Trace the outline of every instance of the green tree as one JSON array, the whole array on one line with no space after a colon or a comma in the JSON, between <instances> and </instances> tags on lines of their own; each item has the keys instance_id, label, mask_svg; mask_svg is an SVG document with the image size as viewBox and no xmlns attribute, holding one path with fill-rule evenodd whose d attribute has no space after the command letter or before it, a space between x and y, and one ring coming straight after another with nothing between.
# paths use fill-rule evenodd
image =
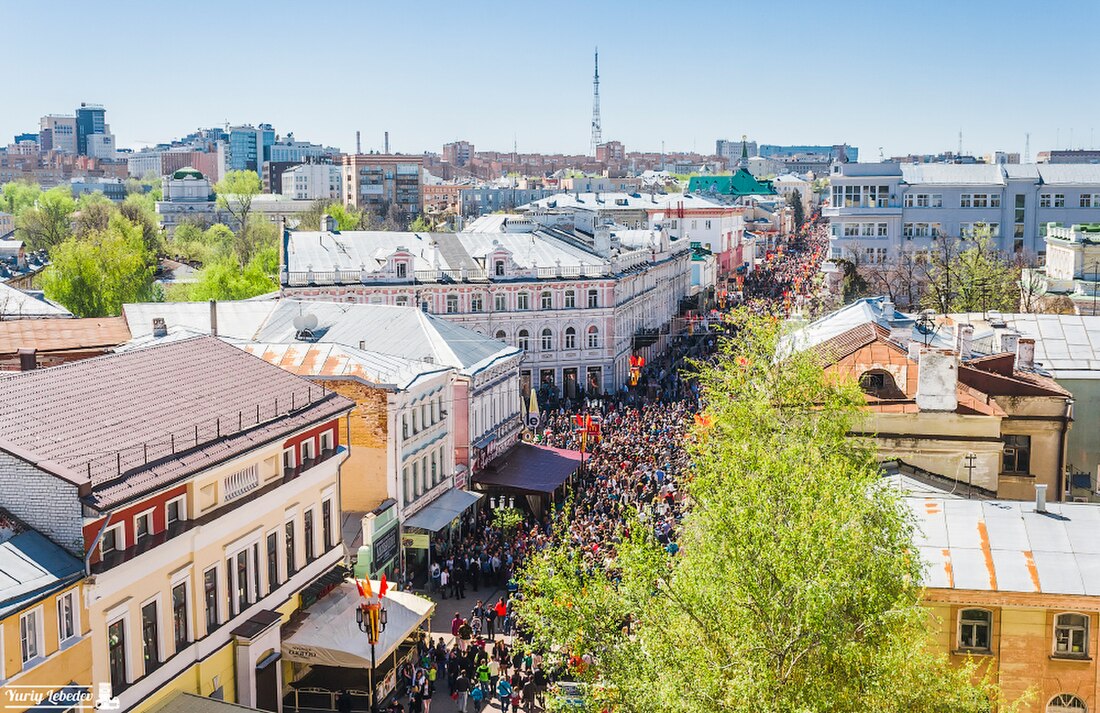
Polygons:
<instances>
[{"instance_id":1,"label":"green tree","mask_svg":"<svg viewBox=\"0 0 1100 713\"><path fill-rule=\"evenodd\" d=\"M42 285L47 297L60 303L80 318L120 315L122 303L154 300L157 293L153 286L155 257L145 249L141 228L116 213L105 230L92 231L82 238L68 238L51 249L51 264L42 275Z\"/></svg>"},{"instance_id":2,"label":"green tree","mask_svg":"<svg viewBox=\"0 0 1100 713\"><path fill-rule=\"evenodd\" d=\"M1020 298L1019 281L1021 268L996 248L988 226L979 223L975 226L973 235L962 239L941 236L936 242L925 265L927 277L926 306L943 313L995 310L1012 312L1017 308Z\"/></svg>"},{"instance_id":3,"label":"green tree","mask_svg":"<svg viewBox=\"0 0 1100 713\"><path fill-rule=\"evenodd\" d=\"M795 188L787 197L786 202L792 209L796 228L801 229L805 219L804 209L801 192Z\"/></svg>"},{"instance_id":4,"label":"green tree","mask_svg":"<svg viewBox=\"0 0 1100 713\"><path fill-rule=\"evenodd\" d=\"M73 231L76 236L82 238L95 231L107 230L111 217L118 212L113 203L100 192L82 195L77 202L77 210L74 216L74 224Z\"/></svg>"},{"instance_id":5,"label":"green tree","mask_svg":"<svg viewBox=\"0 0 1100 713\"><path fill-rule=\"evenodd\" d=\"M433 232L434 228L432 221L423 216L418 216L408 225L408 230L412 232Z\"/></svg>"},{"instance_id":6,"label":"green tree","mask_svg":"<svg viewBox=\"0 0 1100 713\"><path fill-rule=\"evenodd\" d=\"M36 184L24 181L15 181L4 184L0 189L0 210L16 216L25 209L34 205L41 193L40 187Z\"/></svg>"},{"instance_id":7,"label":"green tree","mask_svg":"<svg viewBox=\"0 0 1100 713\"><path fill-rule=\"evenodd\" d=\"M234 248L240 267L246 265L259 248L256 242L250 221L253 199L262 191L259 176L253 171L239 170L228 172L224 178L214 185L218 207L228 212L237 224L236 239Z\"/></svg>"},{"instance_id":8,"label":"green tree","mask_svg":"<svg viewBox=\"0 0 1100 713\"><path fill-rule=\"evenodd\" d=\"M778 329L767 321L739 319L737 339L724 340L712 365L699 369L709 426L697 429L687 446L693 465L686 487L691 503L678 537L679 554L668 556L644 522L629 522L612 566L593 561L567 537L531 558L520 574L523 597L516 603L519 619L539 649L592 658L592 666L572 667L569 674L589 683L619 711L786 713L887 711L892 712L986 712L1000 702L998 691L970 661L957 668L931 649L931 615L920 604L921 565L912 548L912 519L893 491L882 487L875 452L868 442L847 435L860 420L863 397L856 384L827 378L811 354L797 354L777 363ZM567 514L560 519L561 535L569 531Z\"/></svg>"},{"instance_id":9,"label":"green tree","mask_svg":"<svg viewBox=\"0 0 1100 713\"><path fill-rule=\"evenodd\" d=\"M27 244L30 249L35 250L42 248L52 249L72 235L72 217L76 209L76 202L73 198L68 185L53 188L39 195L33 206L23 208L16 218L16 236Z\"/></svg>"},{"instance_id":10,"label":"green tree","mask_svg":"<svg viewBox=\"0 0 1100 713\"><path fill-rule=\"evenodd\" d=\"M197 275L197 282L174 285L169 289L168 298L173 301L235 300L246 299L278 290L278 284L275 278L278 267L278 254L273 247L261 249L242 270L235 257L224 256L205 266Z\"/></svg>"},{"instance_id":11,"label":"green tree","mask_svg":"<svg viewBox=\"0 0 1100 713\"><path fill-rule=\"evenodd\" d=\"M119 212L134 224L141 227L143 241L147 251L156 254L162 253L164 247L162 237L162 231L159 225L155 211L148 203L145 196L129 195L119 206Z\"/></svg>"}]
</instances>

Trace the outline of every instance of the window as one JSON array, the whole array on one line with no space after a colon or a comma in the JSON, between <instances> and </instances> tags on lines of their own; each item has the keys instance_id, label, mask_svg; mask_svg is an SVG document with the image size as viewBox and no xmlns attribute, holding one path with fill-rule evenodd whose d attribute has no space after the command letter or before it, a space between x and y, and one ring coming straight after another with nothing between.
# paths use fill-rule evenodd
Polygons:
<instances>
[{"instance_id":1,"label":"window","mask_svg":"<svg viewBox=\"0 0 1100 713\"><path fill-rule=\"evenodd\" d=\"M552 309L552 296L551 292L547 291L543 291L540 296L540 308L544 310L548 310Z\"/></svg>"},{"instance_id":2,"label":"window","mask_svg":"<svg viewBox=\"0 0 1100 713\"><path fill-rule=\"evenodd\" d=\"M1028 474L1030 466L1030 443L1031 437L1026 435L1004 435L1003 439L1004 443L1002 471L1006 473Z\"/></svg>"},{"instance_id":3,"label":"window","mask_svg":"<svg viewBox=\"0 0 1100 713\"><path fill-rule=\"evenodd\" d=\"M1065 195L1063 194L1057 193L1053 195L1054 201L1054 207L1057 208L1065 207Z\"/></svg>"},{"instance_id":4,"label":"window","mask_svg":"<svg viewBox=\"0 0 1100 713\"><path fill-rule=\"evenodd\" d=\"M135 517L135 545L140 544L144 538L148 537L151 532L152 527L151 518L151 513L143 513Z\"/></svg>"},{"instance_id":5,"label":"window","mask_svg":"<svg viewBox=\"0 0 1100 713\"><path fill-rule=\"evenodd\" d=\"M507 337L506 333L502 330L497 330L495 333L494 338L499 341L506 341Z\"/></svg>"},{"instance_id":6,"label":"window","mask_svg":"<svg viewBox=\"0 0 1100 713\"><path fill-rule=\"evenodd\" d=\"M399 262L396 265L397 278L406 278L408 266L405 262Z\"/></svg>"},{"instance_id":7,"label":"window","mask_svg":"<svg viewBox=\"0 0 1100 713\"><path fill-rule=\"evenodd\" d=\"M500 311L506 311L506 294L494 294L494 310L499 312Z\"/></svg>"},{"instance_id":8,"label":"window","mask_svg":"<svg viewBox=\"0 0 1100 713\"><path fill-rule=\"evenodd\" d=\"M915 207L915 205L917 194L906 194L903 199L903 206L907 208Z\"/></svg>"},{"instance_id":9,"label":"window","mask_svg":"<svg viewBox=\"0 0 1100 713\"><path fill-rule=\"evenodd\" d=\"M594 325L590 325L587 330L587 345L589 349L594 349L599 348L600 342L598 328Z\"/></svg>"},{"instance_id":10,"label":"window","mask_svg":"<svg viewBox=\"0 0 1100 713\"><path fill-rule=\"evenodd\" d=\"M125 539L123 526L121 524L110 527L105 531L100 543L101 551L101 556L105 557L109 554L125 549Z\"/></svg>"},{"instance_id":11,"label":"window","mask_svg":"<svg viewBox=\"0 0 1100 713\"><path fill-rule=\"evenodd\" d=\"M304 542L306 559L307 563L312 562L315 558L314 529L314 514L312 508L304 511L304 519L303 538Z\"/></svg>"},{"instance_id":12,"label":"window","mask_svg":"<svg viewBox=\"0 0 1100 713\"><path fill-rule=\"evenodd\" d=\"M494 272L496 276L503 276L505 273L505 264L503 260L495 260L494 263Z\"/></svg>"},{"instance_id":13,"label":"window","mask_svg":"<svg viewBox=\"0 0 1100 713\"><path fill-rule=\"evenodd\" d=\"M973 198L972 194L960 194L960 208L968 208L972 207Z\"/></svg>"},{"instance_id":14,"label":"window","mask_svg":"<svg viewBox=\"0 0 1100 713\"><path fill-rule=\"evenodd\" d=\"M1054 651L1056 655L1081 656L1088 656L1088 637L1089 619L1087 615L1072 613L1066 613L1055 616L1054 645Z\"/></svg>"},{"instance_id":15,"label":"window","mask_svg":"<svg viewBox=\"0 0 1100 713\"><path fill-rule=\"evenodd\" d=\"M295 540L294 523L292 519L285 523L285 533L284 540L285 544L286 572L288 578L294 575L296 571Z\"/></svg>"},{"instance_id":16,"label":"window","mask_svg":"<svg viewBox=\"0 0 1100 713\"><path fill-rule=\"evenodd\" d=\"M171 597L172 605L174 650L178 652L186 648L189 642L187 592L187 582L181 582L173 587Z\"/></svg>"},{"instance_id":17,"label":"window","mask_svg":"<svg viewBox=\"0 0 1100 713\"><path fill-rule=\"evenodd\" d=\"M249 559L247 550L241 550L235 557L235 571L236 607L237 614L245 610L251 599L249 595Z\"/></svg>"},{"instance_id":18,"label":"window","mask_svg":"<svg viewBox=\"0 0 1100 713\"><path fill-rule=\"evenodd\" d=\"M217 571L216 567L212 567L204 572L204 600L206 627L208 633L216 629L219 623L217 604Z\"/></svg>"},{"instance_id":19,"label":"window","mask_svg":"<svg viewBox=\"0 0 1100 713\"><path fill-rule=\"evenodd\" d=\"M860 223L843 223L843 237L859 237L860 229Z\"/></svg>"},{"instance_id":20,"label":"window","mask_svg":"<svg viewBox=\"0 0 1100 713\"><path fill-rule=\"evenodd\" d=\"M40 625L40 610L36 609L20 617L20 633L22 660L24 665L41 654L39 637Z\"/></svg>"},{"instance_id":21,"label":"window","mask_svg":"<svg viewBox=\"0 0 1100 713\"><path fill-rule=\"evenodd\" d=\"M517 310L527 310L531 307L529 305L530 297L529 293L525 292L521 292L517 294Z\"/></svg>"},{"instance_id":22,"label":"window","mask_svg":"<svg viewBox=\"0 0 1100 713\"><path fill-rule=\"evenodd\" d=\"M1080 194L1079 207L1085 208L1096 207L1100 207L1100 194Z\"/></svg>"},{"instance_id":23,"label":"window","mask_svg":"<svg viewBox=\"0 0 1100 713\"><path fill-rule=\"evenodd\" d=\"M108 626L109 666L110 681L112 688L112 692L116 694L125 689L127 682L125 619L120 619Z\"/></svg>"},{"instance_id":24,"label":"window","mask_svg":"<svg viewBox=\"0 0 1100 713\"><path fill-rule=\"evenodd\" d=\"M267 557L268 589L270 593L280 584L278 561L278 532L272 532L267 535L266 541Z\"/></svg>"},{"instance_id":25,"label":"window","mask_svg":"<svg viewBox=\"0 0 1100 713\"><path fill-rule=\"evenodd\" d=\"M567 289L564 294L564 308L571 309L575 308L576 300L575 291L571 289Z\"/></svg>"},{"instance_id":26,"label":"window","mask_svg":"<svg viewBox=\"0 0 1100 713\"><path fill-rule=\"evenodd\" d=\"M576 349L576 330L572 327L567 327L564 333L564 349Z\"/></svg>"},{"instance_id":27,"label":"window","mask_svg":"<svg viewBox=\"0 0 1100 713\"><path fill-rule=\"evenodd\" d=\"M157 616L157 604L155 600L143 606L141 611L142 627L142 641L144 664L144 672L147 674L155 670L160 664L158 625Z\"/></svg>"},{"instance_id":28,"label":"window","mask_svg":"<svg viewBox=\"0 0 1100 713\"><path fill-rule=\"evenodd\" d=\"M888 237L888 223L877 223L877 237Z\"/></svg>"},{"instance_id":29,"label":"window","mask_svg":"<svg viewBox=\"0 0 1100 713\"><path fill-rule=\"evenodd\" d=\"M301 453L303 464L303 466L308 466L311 461L315 459L316 455L315 448L316 450L315 441L312 437L301 441Z\"/></svg>"},{"instance_id":30,"label":"window","mask_svg":"<svg viewBox=\"0 0 1100 713\"><path fill-rule=\"evenodd\" d=\"M432 452L431 457L431 481L432 485L438 484L438 471L437 454L434 452Z\"/></svg>"},{"instance_id":31,"label":"window","mask_svg":"<svg viewBox=\"0 0 1100 713\"><path fill-rule=\"evenodd\" d=\"M77 635L75 600L75 592L68 592L58 597L57 601L58 621L58 636L60 644L63 644Z\"/></svg>"},{"instance_id":32,"label":"window","mask_svg":"<svg viewBox=\"0 0 1100 713\"><path fill-rule=\"evenodd\" d=\"M483 296L480 294L475 294L471 296L471 312L479 313L483 311Z\"/></svg>"},{"instance_id":33,"label":"window","mask_svg":"<svg viewBox=\"0 0 1100 713\"><path fill-rule=\"evenodd\" d=\"M594 289L589 289L587 295L587 300L588 308L599 308L598 290Z\"/></svg>"},{"instance_id":34,"label":"window","mask_svg":"<svg viewBox=\"0 0 1100 713\"><path fill-rule=\"evenodd\" d=\"M1074 695L1066 693L1058 695L1051 699L1046 709L1046 713L1087 713L1087 706L1081 699Z\"/></svg>"},{"instance_id":35,"label":"window","mask_svg":"<svg viewBox=\"0 0 1100 713\"><path fill-rule=\"evenodd\" d=\"M540 346L542 351L550 351L553 347L553 342L552 331L548 328L544 328L541 333L541 342Z\"/></svg>"},{"instance_id":36,"label":"window","mask_svg":"<svg viewBox=\"0 0 1100 713\"><path fill-rule=\"evenodd\" d=\"M409 302L409 297L405 295L400 295L395 298L395 306L408 306Z\"/></svg>"},{"instance_id":37,"label":"window","mask_svg":"<svg viewBox=\"0 0 1100 713\"><path fill-rule=\"evenodd\" d=\"M991 639L992 614L989 610L977 609L965 609L960 612L959 637L959 649L986 651L990 650Z\"/></svg>"},{"instance_id":38,"label":"window","mask_svg":"<svg viewBox=\"0 0 1100 713\"><path fill-rule=\"evenodd\" d=\"M184 496L170 501L166 504L166 527L171 528L178 523L186 519L186 500Z\"/></svg>"},{"instance_id":39,"label":"window","mask_svg":"<svg viewBox=\"0 0 1100 713\"><path fill-rule=\"evenodd\" d=\"M414 434L419 433L420 429L419 420L419 409L414 406L411 413L412 419L412 431Z\"/></svg>"},{"instance_id":40,"label":"window","mask_svg":"<svg viewBox=\"0 0 1100 713\"><path fill-rule=\"evenodd\" d=\"M458 296L455 294L448 294L446 297L446 314L456 314L458 311Z\"/></svg>"},{"instance_id":41,"label":"window","mask_svg":"<svg viewBox=\"0 0 1100 713\"><path fill-rule=\"evenodd\" d=\"M1044 208L1050 208L1051 206L1052 194L1044 193L1045 194L1040 194L1039 207Z\"/></svg>"},{"instance_id":42,"label":"window","mask_svg":"<svg viewBox=\"0 0 1100 713\"><path fill-rule=\"evenodd\" d=\"M529 332L525 329L520 329L517 333L517 347L525 351L529 350Z\"/></svg>"},{"instance_id":43,"label":"window","mask_svg":"<svg viewBox=\"0 0 1100 713\"><path fill-rule=\"evenodd\" d=\"M328 431L324 431L320 436L321 449L322 453L334 451L334 431L330 430Z\"/></svg>"},{"instance_id":44,"label":"window","mask_svg":"<svg viewBox=\"0 0 1100 713\"><path fill-rule=\"evenodd\" d=\"M332 532L332 500L324 500L322 503L322 547L326 550L333 545Z\"/></svg>"}]
</instances>

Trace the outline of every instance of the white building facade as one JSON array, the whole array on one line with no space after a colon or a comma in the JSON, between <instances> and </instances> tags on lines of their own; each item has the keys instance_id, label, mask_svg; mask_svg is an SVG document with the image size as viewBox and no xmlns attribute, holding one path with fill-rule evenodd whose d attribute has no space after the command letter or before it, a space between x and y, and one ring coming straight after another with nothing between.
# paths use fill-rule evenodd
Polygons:
<instances>
[{"instance_id":1,"label":"white building facade","mask_svg":"<svg viewBox=\"0 0 1100 713\"><path fill-rule=\"evenodd\" d=\"M1085 164L959 164L837 163L832 167L829 205L822 210L830 225L833 258L854 257L861 262L892 262L901 251L928 252L940 238L970 237L980 228L988 229L998 249L1006 253L1045 254L1045 227L1052 222L1065 225L1100 222L1100 166Z\"/></svg>"},{"instance_id":2,"label":"white building facade","mask_svg":"<svg viewBox=\"0 0 1100 713\"><path fill-rule=\"evenodd\" d=\"M325 164L304 163L282 172L282 195L290 197L296 200L320 200L325 199L342 200L342 170L340 166Z\"/></svg>"},{"instance_id":3,"label":"white building facade","mask_svg":"<svg viewBox=\"0 0 1100 713\"><path fill-rule=\"evenodd\" d=\"M527 393L535 385L556 398L611 393L626 382L631 354L650 356L665 347L682 299L691 294L692 266L688 241L671 241L666 231L599 229L594 237L539 227L521 220L523 232L432 234L385 232L290 232L283 239L282 294L295 299L415 306L523 351L520 392Z\"/></svg>"}]
</instances>

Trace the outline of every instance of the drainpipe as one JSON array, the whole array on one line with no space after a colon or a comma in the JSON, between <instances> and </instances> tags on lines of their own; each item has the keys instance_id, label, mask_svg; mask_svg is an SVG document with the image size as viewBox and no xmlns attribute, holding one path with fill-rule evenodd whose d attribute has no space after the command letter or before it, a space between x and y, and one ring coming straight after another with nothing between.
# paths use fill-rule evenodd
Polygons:
<instances>
[{"instance_id":1,"label":"drainpipe","mask_svg":"<svg viewBox=\"0 0 1100 713\"><path fill-rule=\"evenodd\" d=\"M94 552L106 530L110 525L113 512L109 512L103 526L97 534L93 541L84 558L85 577L91 577L91 567L90 560Z\"/></svg>"},{"instance_id":2,"label":"drainpipe","mask_svg":"<svg viewBox=\"0 0 1100 713\"><path fill-rule=\"evenodd\" d=\"M1061 419L1060 444L1057 474L1057 483L1059 498L1060 502L1065 500L1065 472L1066 452L1068 445L1068 430L1073 419L1072 415L1074 402L1074 399L1067 399L1065 405L1065 412Z\"/></svg>"}]
</instances>

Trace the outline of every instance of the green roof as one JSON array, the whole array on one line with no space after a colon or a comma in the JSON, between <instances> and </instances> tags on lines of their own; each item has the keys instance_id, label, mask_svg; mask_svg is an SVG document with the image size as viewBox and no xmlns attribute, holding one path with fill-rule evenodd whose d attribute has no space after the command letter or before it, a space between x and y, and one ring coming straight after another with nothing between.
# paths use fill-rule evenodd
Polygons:
<instances>
[{"instance_id":1,"label":"green roof","mask_svg":"<svg viewBox=\"0 0 1100 713\"><path fill-rule=\"evenodd\" d=\"M759 180L753 176L745 169L740 169L732 175L706 176L694 176L689 179L688 191L694 193L715 193L725 195L743 196L752 195L776 195L777 191L773 188L771 180Z\"/></svg>"},{"instance_id":2,"label":"green roof","mask_svg":"<svg viewBox=\"0 0 1100 713\"><path fill-rule=\"evenodd\" d=\"M180 169L173 173L173 179L196 178L202 179L204 177L202 173L196 169L188 166Z\"/></svg>"}]
</instances>

